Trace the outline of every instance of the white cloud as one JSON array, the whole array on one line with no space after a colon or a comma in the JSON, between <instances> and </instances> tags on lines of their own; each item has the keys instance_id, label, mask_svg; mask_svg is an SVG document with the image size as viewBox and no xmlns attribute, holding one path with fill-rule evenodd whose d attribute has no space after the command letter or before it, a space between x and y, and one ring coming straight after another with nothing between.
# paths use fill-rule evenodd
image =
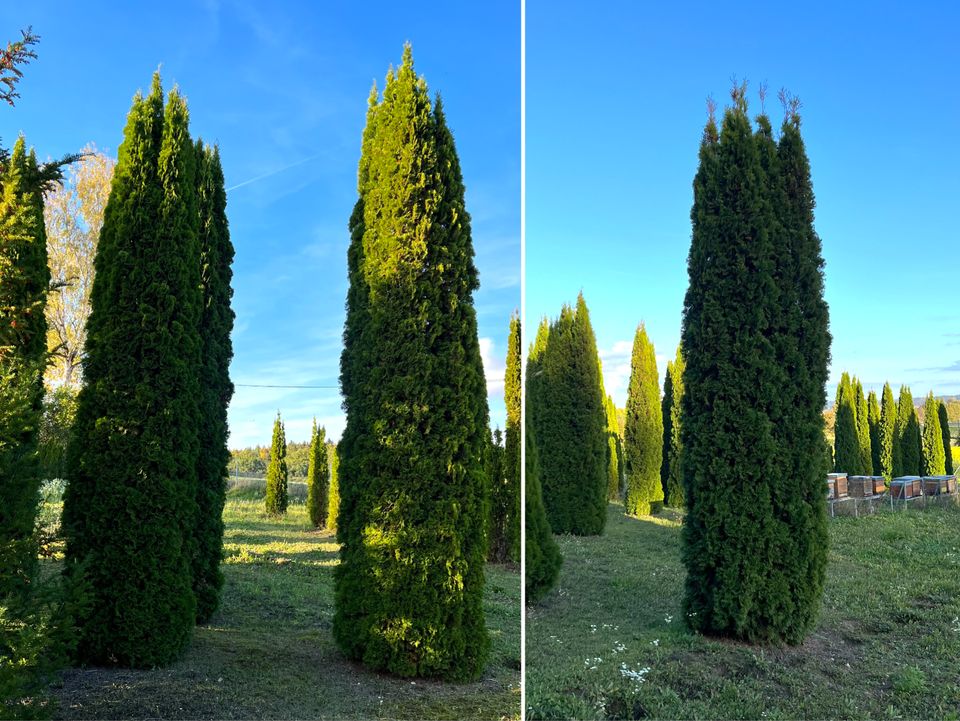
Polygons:
<instances>
[{"instance_id":1,"label":"white cloud","mask_svg":"<svg viewBox=\"0 0 960 721\"><path fill-rule=\"evenodd\" d=\"M488 337L480 337L479 343L486 381L488 396L502 396L504 390L505 360L494 354L495 345L492 339Z\"/></svg>"}]
</instances>

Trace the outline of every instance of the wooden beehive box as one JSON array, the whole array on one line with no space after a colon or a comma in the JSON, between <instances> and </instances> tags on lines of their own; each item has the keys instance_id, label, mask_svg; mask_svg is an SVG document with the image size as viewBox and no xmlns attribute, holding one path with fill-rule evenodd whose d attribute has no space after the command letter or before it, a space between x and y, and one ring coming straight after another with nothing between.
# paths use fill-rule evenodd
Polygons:
<instances>
[{"instance_id":1,"label":"wooden beehive box","mask_svg":"<svg viewBox=\"0 0 960 721\"><path fill-rule=\"evenodd\" d=\"M871 476L870 478L872 482L873 488L873 495L879 495L885 493L886 489L886 480L884 476Z\"/></svg>"},{"instance_id":2,"label":"wooden beehive box","mask_svg":"<svg viewBox=\"0 0 960 721\"><path fill-rule=\"evenodd\" d=\"M956 475L940 475L938 476L929 476L922 479L924 495L934 496L945 495L956 493L957 483Z\"/></svg>"},{"instance_id":3,"label":"wooden beehive box","mask_svg":"<svg viewBox=\"0 0 960 721\"><path fill-rule=\"evenodd\" d=\"M896 478L891 481L890 490L891 496L896 499L907 499L916 497L921 495L921 478L918 476L905 476Z\"/></svg>"},{"instance_id":4,"label":"wooden beehive box","mask_svg":"<svg viewBox=\"0 0 960 721\"><path fill-rule=\"evenodd\" d=\"M849 489L849 493L852 497L859 498L867 497L873 495L873 481L872 477L866 476L851 476L848 483Z\"/></svg>"},{"instance_id":5,"label":"wooden beehive box","mask_svg":"<svg viewBox=\"0 0 960 721\"><path fill-rule=\"evenodd\" d=\"M840 499L848 496L848 478L846 473L832 473L827 475L828 499Z\"/></svg>"}]
</instances>

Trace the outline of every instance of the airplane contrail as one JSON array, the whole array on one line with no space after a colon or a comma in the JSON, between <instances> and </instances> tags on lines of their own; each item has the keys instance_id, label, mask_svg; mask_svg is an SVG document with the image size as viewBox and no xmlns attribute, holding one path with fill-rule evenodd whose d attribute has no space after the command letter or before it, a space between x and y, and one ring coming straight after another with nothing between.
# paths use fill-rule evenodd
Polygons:
<instances>
[{"instance_id":1,"label":"airplane contrail","mask_svg":"<svg viewBox=\"0 0 960 721\"><path fill-rule=\"evenodd\" d=\"M319 153L282 167L241 182L225 189L227 192L231 191L285 171L320 157Z\"/></svg>"}]
</instances>

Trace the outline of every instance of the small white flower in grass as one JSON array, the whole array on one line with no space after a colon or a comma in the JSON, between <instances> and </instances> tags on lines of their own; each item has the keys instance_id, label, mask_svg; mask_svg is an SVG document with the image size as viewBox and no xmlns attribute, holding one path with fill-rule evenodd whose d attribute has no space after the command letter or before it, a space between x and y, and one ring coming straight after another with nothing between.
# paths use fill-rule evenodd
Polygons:
<instances>
[{"instance_id":1,"label":"small white flower in grass","mask_svg":"<svg viewBox=\"0 0 960 721\"><path fill-rule=\"evenodd\" d=\"M597 627L595 624L591 624L591 632L595 634L597 631Z\"/></svg>"},{"instance_id":2,"label":"small white flower in grass","mask_svg":"<svg viewBox=\"0 0 960 721\"><path fill-rule=\"evenodd\" d=\"M658 647L660 642L660 640L658 639L654 639L651 643L654 647Z\"/></svg>"},{"instance_id":3,"label":"small white flower in grass","mask_svg":"<svg viewBox=\"0 0 960 721\"><path fill-rule=\"evenodd\" d=\"M673 616L671 615L667 615L664 620L665 620L666 623L671 623L673 619Z\"/></svg>"}]
</instances>

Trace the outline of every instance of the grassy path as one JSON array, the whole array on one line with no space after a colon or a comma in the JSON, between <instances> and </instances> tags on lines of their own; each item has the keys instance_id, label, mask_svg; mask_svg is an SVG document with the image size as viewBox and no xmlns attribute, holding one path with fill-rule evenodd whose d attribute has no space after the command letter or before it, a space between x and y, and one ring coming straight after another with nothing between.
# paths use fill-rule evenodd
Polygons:
<instances>
[{"instance_id":1,"label":"grassy path","mask_svg":"<svg viewBox=\"0 0 960 721\"><path fill-rule=\"evenodd\" d=\"M764 648L694 636L685 630L680 615L684 570L680 561L680 517L635 519L623 515L622 507L610 505L606 535L598 538L558 537L565 558L558 589L527 613L527 717L532 718L700 718L704 719L883 718L957 719L960 715L960 508L935 507L832 520L828 578L820 622L801 647Z\"/></svg>"},{"instance_id":2,"label":"grassy path","mask_svg":"<svg viewBox=\"0 0 960 721\"><path fill-rule=\"evenodd\" d=\"M334 645L330 629L333 610L333 568L337 561L337 546L331 534L310 529L304 505L294 504L283 520L265 517L262 501L232 499L225 510L225 586L222 607L208 625L196 629L193 643L183 658L169 668L147 671L101 669L67 670L52 692L59 702L58 716L71 719L334 718L498 719L519 717L520 579L516 569L488 565L485 610L493 641L492 659L482 679L469 685L407 680L376 674L346 660Z\"/></svg>"}]
</instances>

